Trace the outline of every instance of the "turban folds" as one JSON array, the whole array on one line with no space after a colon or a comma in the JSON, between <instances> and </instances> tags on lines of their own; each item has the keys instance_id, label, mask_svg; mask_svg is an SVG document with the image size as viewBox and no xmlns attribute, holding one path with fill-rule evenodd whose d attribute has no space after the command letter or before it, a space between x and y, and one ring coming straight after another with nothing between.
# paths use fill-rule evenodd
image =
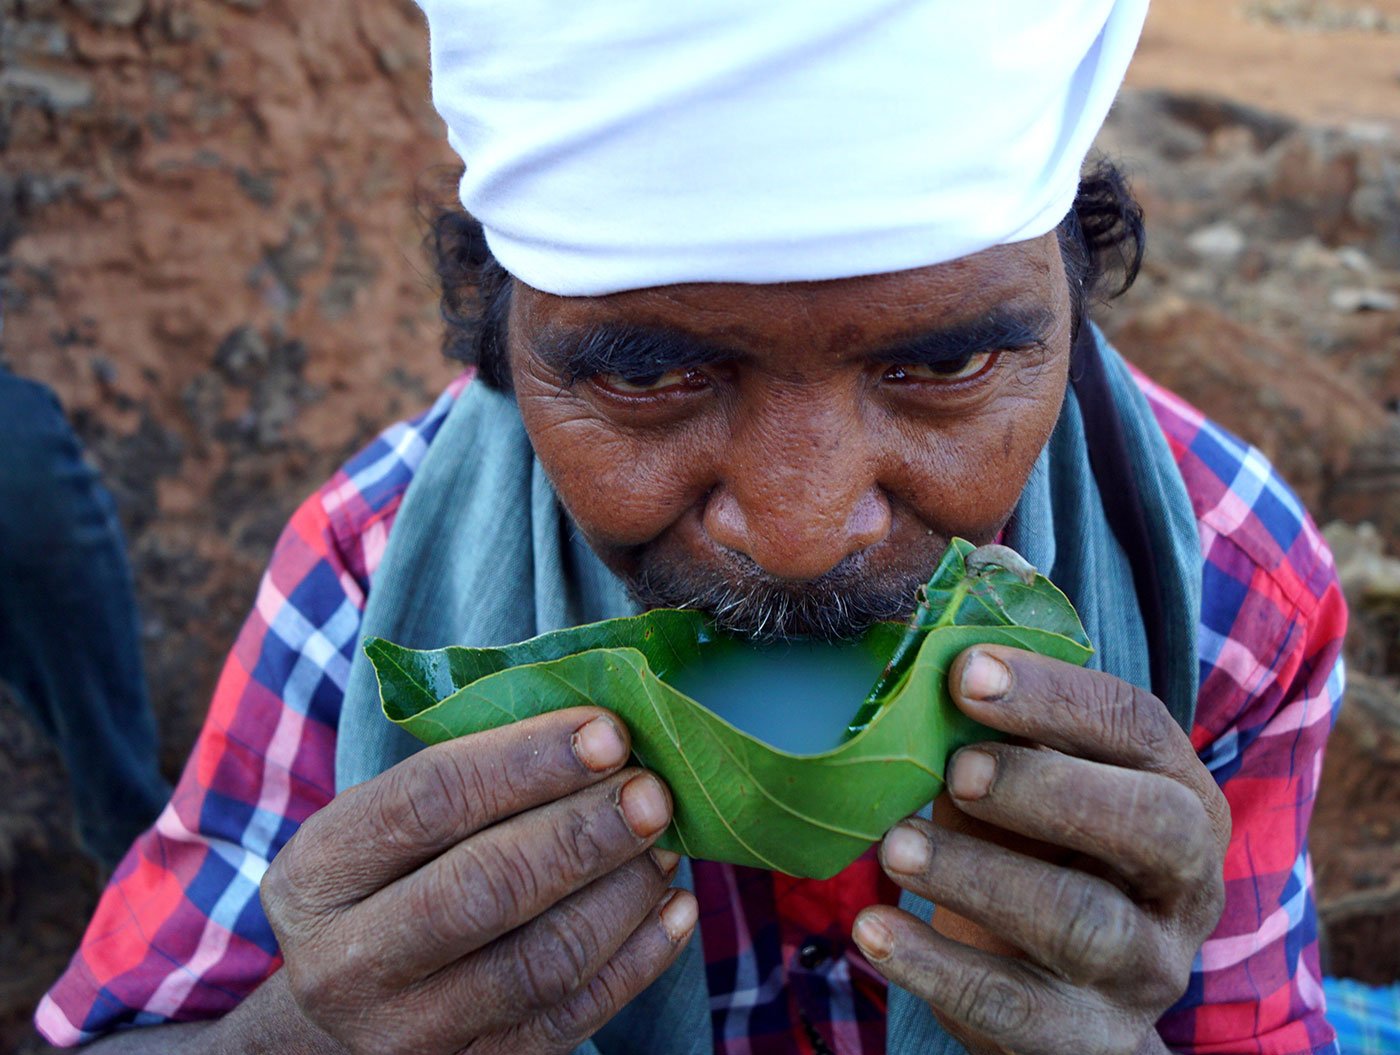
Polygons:
<instances>
[{"instance_id":1,"label":"turban folds","mask_svg":"<svg viewBox=\"0 0 1400 1055\"><path fill-rule=\"evenodd\" d=\"M755 283L842 278L933 265L1051 231L1071 208L1083 160L1118 90L1145 19L1147 0L611 0L420 0L430 29L433 98L466 169L460 188L463 206L483 224L491 250L508 271L539 290L562 295L594 295L679 282L722 281Z\"/></svg>"}]
</instances>

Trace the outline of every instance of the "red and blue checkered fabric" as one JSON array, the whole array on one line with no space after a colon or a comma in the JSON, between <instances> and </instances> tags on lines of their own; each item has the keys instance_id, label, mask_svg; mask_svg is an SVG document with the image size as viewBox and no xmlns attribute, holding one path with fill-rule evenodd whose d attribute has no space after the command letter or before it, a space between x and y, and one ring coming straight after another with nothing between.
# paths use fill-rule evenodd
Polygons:
<instances>
[{"instance_id":1,"label":"red and blue checkered fabric","mask_svg":"<svg viewBox=\"0 0 1400 1055\"><path fill-rule=\"evenodd\" d=\"M281 963L256 891L269 862L302 822L333 796L336 724L365 600L405 490L456 396L469 381L464 375L421 417L387 430L297 510L277 545L250 615L227 660L206 721L170 803L117 869L71 963L36 1011L37 1028L56 1044L73 1045L118 1028L223 1016ZM1344 689L1340 652L1346 617L1330 554L1296 499L1263 458L1169 393L1141 381L1177 459L1198 517L1205 564L1204 601L1199 639L1201 694L1192 741L1229 799L1235 826L1225 865L1228 899L1224 917L1196 958L1189 989L1158 1027L1168 1045L1178 1052L1277 1055L1336 1052L1332 1030L1324 1021L1307 831L1327 734ZM865 904L894 898L869 854L839 876L822 884L711 863L695 868L717 1055L832 1052L871 1055L884 1050L884 986L847 940L852 916Z\"/></svg>"}]
</instances>

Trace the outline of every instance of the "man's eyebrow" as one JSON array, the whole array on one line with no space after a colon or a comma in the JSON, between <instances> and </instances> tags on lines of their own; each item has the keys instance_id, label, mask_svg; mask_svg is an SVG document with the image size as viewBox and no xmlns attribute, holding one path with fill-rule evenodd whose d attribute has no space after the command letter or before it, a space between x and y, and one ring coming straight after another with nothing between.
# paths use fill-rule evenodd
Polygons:
<instances>
[{"instance_id":1,"label":"man's eyebrow","mask_svg":"<svg viewBox=\"0 0 1400 1055\"><path fill-rule=\"evenodd\" d=\"M543 336L535 341L534 351L561 376L566 385L601 374L616 374L631 380L648 380L674 370L685 370L742 357L742 353L674 327L603 322L580 331L570 330ZM906 364L938 364L957 361L986 352L1044 347L1054 330L1054 314L1045 308L1023 309L997 307L978 316L930 330L863 353L862 358L876 362Z\"/></svg>"},{"instance_id":2,"label":"man's eyebrow","mask_svg":"<svg viewBox=\"0 0 1400 1055\"><path fill-rule=\"evenodd\" d=\"M738 353L679 329L628 324L600 324L581 331L570 331L536 340L533 351L562 376L566 385L600 374L616 374L632 380L652 379L673 370L693 368L738 357Z\"/></svg>"},{"instance_id":3,"label":"man's eyebrow","mask_svg":"<svg viewBox=\"0 0 1400 1055\"><path fill-rule=\"evenodd\" d=\"M959 361L984 353L1046 347L1055 329L1055 315L1047 308L1025 309L998 307L975 317L942 326L870 351L864 357L873 361L896 364L939 364Z\"/></svg>"}]
</instances>

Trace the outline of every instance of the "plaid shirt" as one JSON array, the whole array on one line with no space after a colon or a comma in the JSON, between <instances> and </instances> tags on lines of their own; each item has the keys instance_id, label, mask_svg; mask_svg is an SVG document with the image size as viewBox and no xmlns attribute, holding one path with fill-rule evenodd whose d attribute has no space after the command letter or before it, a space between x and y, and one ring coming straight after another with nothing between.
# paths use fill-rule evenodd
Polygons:
<instances>
[{"instance_id":1,"label":"plaid shirt","mask_svg":"<svg viewBox=\"0 0 1400 1055\"><path fill-rule=\"evenodd\" d=\"M456 380L423 417L387 430L296 511L274 551L253 609L227 660L206 721L170 803L117 869L70 965L38 1007L35 1024L55 1044L74 1045L116 1028L222 1016L280 966L277 944L259 904L257 888L269 862L302 822L333 797L336 725L365 600L407 486L456 396L468 382ZM1227 901L1223 919L1196 957L1188 992L1158 1025L1169 1047L1195 1053L1335 1053L1333 1031L1324 1021L1307 831L1325 740L1342 694L1341 644L1346 617L1330 554L1296 499L1263 458L1173 396L1143 379L1142 384L1174 452L1197 513L1205 564L1199 648L1201 689L1192 742L1228 797L1235 825L1225 862ZM859 907L895 896L869 853L836 878L819 883L707 862L695 867L717 1055L784 1053L870 1055L884 1051L884 984L849 942L850 924Z\"/></svg>"}]
</instances>

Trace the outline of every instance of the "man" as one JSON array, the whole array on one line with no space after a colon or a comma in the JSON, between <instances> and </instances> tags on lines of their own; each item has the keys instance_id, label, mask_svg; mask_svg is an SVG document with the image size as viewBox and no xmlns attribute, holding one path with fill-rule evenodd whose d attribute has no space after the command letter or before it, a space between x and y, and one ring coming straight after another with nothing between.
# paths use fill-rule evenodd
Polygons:
<instances>
[{"instance_id":1,"label":"man","mask_svg":"<svg viewBox=\"0 0 1400 1055\"><path fill-rule=\"evenodd\" d=\"M464 219L447 223L445 301L477 367L420 420L391 430L301 508L281 541L173 804L125 861L70 969L38 1009L39 1027L64 1044L135 1025L97 1045L101 1051L1108 1053L1336 1051L1320 1000L1305 832L1325 735L1339 691L1343 608L1326 548L1262 459L1126 368L1084 317L1105 253L1126 248L1132 275L1139 215L1111 170L1080 180L1080 164L1120 81L1145 14L1141 3L865 4L495 5L428 3L436 101L467 164L462 199L486 237ZM966 749L949 761L948 793L830 882L808 882L652 850L671 813L667 789L627 763L627 729L601 708L568 710L414 753L382 719L357 642L371 632L419 646L495 643L645 605L696 605L742 633L843 637L904 611L953 535L1011 543L1070 592L1100 650L1089 671L993 646L964 653L948 673L958 707L1013 739Z\"/></svg>"}]
</instances>

